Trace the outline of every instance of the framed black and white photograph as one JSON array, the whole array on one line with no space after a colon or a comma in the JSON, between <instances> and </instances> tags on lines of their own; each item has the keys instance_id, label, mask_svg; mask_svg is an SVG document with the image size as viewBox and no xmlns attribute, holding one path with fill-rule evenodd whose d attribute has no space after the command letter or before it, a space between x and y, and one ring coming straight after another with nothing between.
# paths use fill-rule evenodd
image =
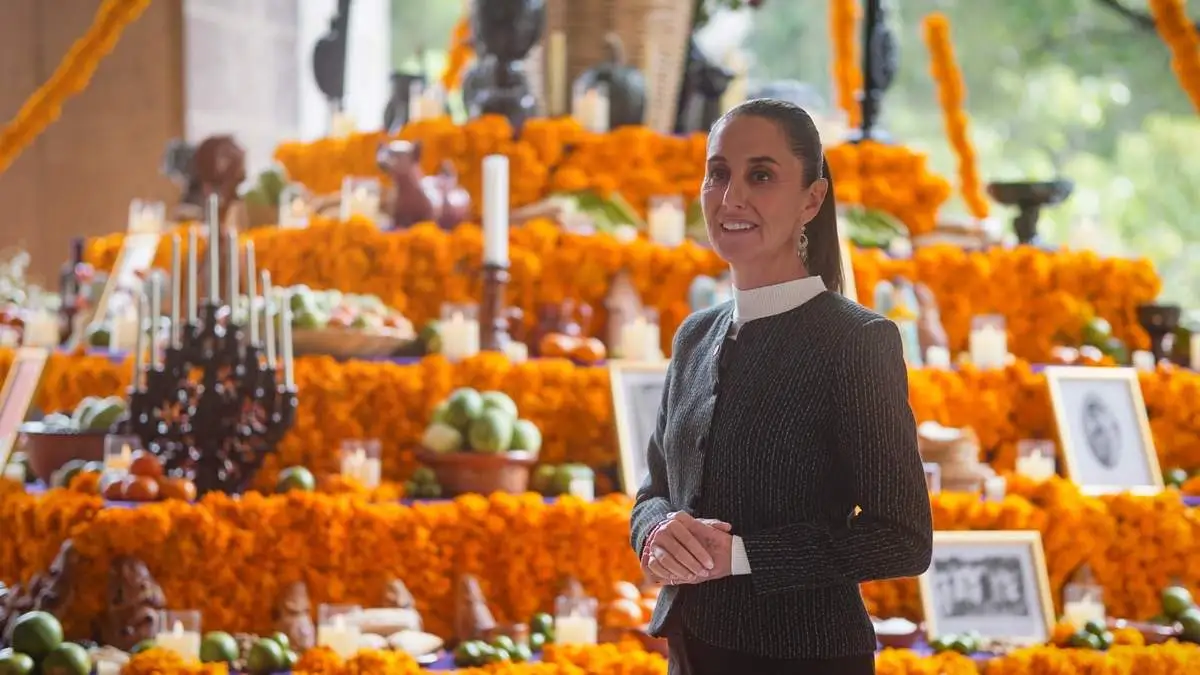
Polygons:
<instances>
[{"instance_id":1,"label":"framed black and white photograph","mask_svg":"<svg viewBox=\"0 0 1200 675\"><path fill-rule=\"evenodd\" d=\"M0 389L0 476L7 464L17 437L20 427L25 421L37 392L50 353L47 349L25 347L18 350Z\"/></svg>"},{"instance_id":2,"label":"framed black and white photograph","mask_svg":"<svg viewBox=\"0 0 1200 675\"><path fill-rule=\"evenodd\" d=\"M1091 494L1129 491L1141 494L1153 494L1162 490L1164 485L1137 373L1133 368L1054 367L1045 370L1055 419L1060 436L1064 473L1084 491Z\"/></svg>"},{"instance_id":3,"label":"framed black and white photograph","mask_svg":"<svg viewBox=\"0 0 1200 675\"><path fill-rule=\"evenodd\" d=\"M932 561L928 571L918 578L928 639L975 630L985 638L1025 643L1043 643L1051 637L1055 620L1053 602L1040 533L1036 531L939 531L934 533Z\"/></svg>"},{"instance_id":4,"label":"framed black and white photograph","mask_svg":"<svg viewBox=\"0 0 1200 675\"><path fill-rule=\"evenodd\" d=\"M657 416L666 382L668 362L655 363L612 361L609 366L614 414L619 450L619 463L621 487L626 494L634 497L648 473L647 456L648 446L657 426Z\"/></svg>"}]
</instances>

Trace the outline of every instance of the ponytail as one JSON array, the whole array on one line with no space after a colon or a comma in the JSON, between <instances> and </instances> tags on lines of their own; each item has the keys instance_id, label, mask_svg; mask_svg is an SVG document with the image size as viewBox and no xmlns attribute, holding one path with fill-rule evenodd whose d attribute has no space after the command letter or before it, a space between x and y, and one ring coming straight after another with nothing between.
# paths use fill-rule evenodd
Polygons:
<instances>
[{"instance_id":1,"label":"ponytail","mask_svg":"<svg viewBox=\"0 0 1200 675\"><path fill-rule=\"evenodd\" d=\"M823 201L815 217L808 224L805 229L808 241L806 266L809 274L820 276L828 290L841 293L844 285L840 239L837 218L837 209L833 178L826 159L822 154L820 176L828 182L828 188Z\"/></svg>"}]
</instances>

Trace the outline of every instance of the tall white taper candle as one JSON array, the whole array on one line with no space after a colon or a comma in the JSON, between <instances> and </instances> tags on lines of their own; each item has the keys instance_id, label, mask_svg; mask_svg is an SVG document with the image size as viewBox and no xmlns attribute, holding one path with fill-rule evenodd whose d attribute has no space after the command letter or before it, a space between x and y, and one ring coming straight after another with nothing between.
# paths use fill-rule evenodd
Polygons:
<instances>
[{"instance_id":1,"label":"tall white taper candle","mask_svg":"<svg viewBox=\"0 0 1200 675\"><path fill-rule=\"evenodd\" d=\"M489 155L483 159L483 195L484 263L507 267L509 263L509 158L503 155Z\"/></svg>"}]
</instances>

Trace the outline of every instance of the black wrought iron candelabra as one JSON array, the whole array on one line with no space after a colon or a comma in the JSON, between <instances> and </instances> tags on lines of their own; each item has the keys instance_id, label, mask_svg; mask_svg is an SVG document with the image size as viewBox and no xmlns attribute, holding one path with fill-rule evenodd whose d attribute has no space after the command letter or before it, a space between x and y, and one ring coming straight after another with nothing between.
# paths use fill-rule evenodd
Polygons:
<instances>
[{"instance_id":1,"label":"black wrought iron candelabra","mask_svg":"<svg viewBox=\"0 0 1200 675\"><path fill-rule=\"evenodd\" d=\"M130 393L129 413L119 432L138 437L145 447L160 458L168 475L190 478L201 495L214 490L238 495L247 488L266 457L293 423L298 400L295 387L279 381L276 366L265 359L261 345L251 342L226 305L209 302L203 307L201 320L183 325L177 344L168 345L161 360L154 360L143 374L136 374Z\"/></svg>"}]
</instances>

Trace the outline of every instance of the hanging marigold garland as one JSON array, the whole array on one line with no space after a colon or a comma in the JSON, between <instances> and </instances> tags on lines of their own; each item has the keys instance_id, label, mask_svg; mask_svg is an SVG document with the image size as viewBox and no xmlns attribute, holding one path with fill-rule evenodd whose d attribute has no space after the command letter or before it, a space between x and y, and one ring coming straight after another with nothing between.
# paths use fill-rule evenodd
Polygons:
<instances>
[{"instance_id":1,"label":"hanging marigold garland","mask_svg":"<svg viewBox=\"0 0 1200 675\"><path fill-rule=\"evenodd\" d=\"M937 87L939 100L943 114L947 136L958 160L959 188L971 214L977 218L985 218L989 211L989 206L979 175L975 150L967 132L968 118L964 108L965 88L961 72L957 64L951 39L949 20L943 13L932 13L923 20L924 38L931 55L931 73Z\"/></svg>"},{"instance_id":2,"label":"hanging marigold garland","mask_svg":"<svg viewBox=\"0 0 1200 675\"><path fill-rule=\"evenodd\" d=\"M0 172L4 171L18 156L60 116L64 103L87 87L100 61L113 49L126 27L139 17L149 4L149 0L105 0L96 12L93 23L84 36L77 40L49 79L29 97L15 116L0 132Z\"/></svg>"},{"instance_id":3,"label":"hanging marigold garland","mask_svg":"<svg viewBox=\"0 0 1200 675\"><path fill-rule=\"evenodd\" d=\"M858 62L858 41L856 35L861 12L858 0L833 0L830 4L830 29L833 52L833 80L838 107L845 112L849 128L858 128L861 123L861 110L858 95L863 86L863 75Z\"/></svg>"},{"instance_id":4,"label":"hanging marigold garland","mask_svg":"<svg viewBox=\"0 0 1200 675\"><path fill-rule=\"evenodd\" d=\"M471 45L471 35L469 14L464 14L456 23L452 31L447 56L446 64L441 77L441 83L444 90L449 91L459 87L466 67L476 56Z\"/></svg>"},{"instance_id":5,"label":"hanging marigold garland","mask_svg":"<svg viewBox=\"0 0 1200 675\"><path fill-rule=\"evenodd\" d=\"M1168 47L1172 55L1172 68L1179 80L1181 86L1192 102L1194 107L1200 112L1200 37L1192 21L1188 18L1185 0L1149 0L1149 7L1159 34Z\"/></svg>"}]
</instances>

